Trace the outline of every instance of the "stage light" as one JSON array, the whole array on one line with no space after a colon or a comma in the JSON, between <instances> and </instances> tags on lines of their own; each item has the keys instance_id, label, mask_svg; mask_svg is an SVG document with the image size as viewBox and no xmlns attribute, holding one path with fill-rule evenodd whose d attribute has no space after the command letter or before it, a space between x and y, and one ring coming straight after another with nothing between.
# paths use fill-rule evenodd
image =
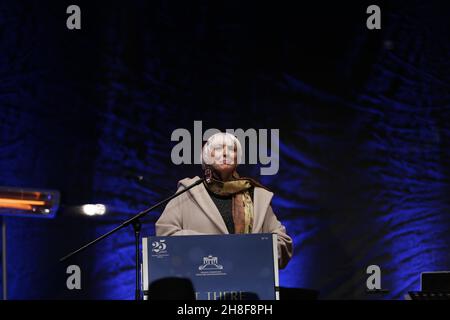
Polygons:
<instances>
[{"instance_id":1,"label":"stage light","mask_svg":"<svg viewBox=\"0 0 450 320\"><path fill-rule=\"evenodd\" d=\"M52 190L40 190L11 187L0 187L0 215L35 217L53 218L59 206L59 192Z\"/></svg>"},{"instance_id":2,"label":"stage light","mask_svg":"<svg viewBox=\"0 0 450 320\"><path fill-rule=\"evenodd\" d=\"M53 218L58 210L60 195L58 191L28 189L12 187L0 187L0 215L28 217ZM7 224L6 219L1 219L2 227L1 226L2 240L2 273L3 299L7 300L7 235Z\"/></svg>"},{"instance_id":3,"label":"stage light","mask_svg":"<svg viewBox=\"0 0 450 320\"><path fill-rule=\"evenodd\" d=\"M82 206L82 212L86 215L90 216L99 215L104 215L106 211L106 209L105 205L101 204L87 204Z\"/></svg>"}]
</instances>

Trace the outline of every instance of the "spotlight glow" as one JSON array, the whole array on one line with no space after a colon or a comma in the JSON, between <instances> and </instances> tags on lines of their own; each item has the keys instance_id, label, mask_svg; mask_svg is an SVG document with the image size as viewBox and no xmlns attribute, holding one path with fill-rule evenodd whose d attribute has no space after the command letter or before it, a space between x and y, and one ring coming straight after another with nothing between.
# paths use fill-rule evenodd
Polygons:
<instances>
[{"instance_id":1,"label":"spotlight glow","mask_svg":"<svg viewBox=\"0 0 450 320\"><path fill-rule=\"evenodd\" d=\"M82 206L82 212L86 215L90 216L99 215L104 215L106 211L106 209L105 205L101 204L87 204Z\"/></svg>"}]
</instances>

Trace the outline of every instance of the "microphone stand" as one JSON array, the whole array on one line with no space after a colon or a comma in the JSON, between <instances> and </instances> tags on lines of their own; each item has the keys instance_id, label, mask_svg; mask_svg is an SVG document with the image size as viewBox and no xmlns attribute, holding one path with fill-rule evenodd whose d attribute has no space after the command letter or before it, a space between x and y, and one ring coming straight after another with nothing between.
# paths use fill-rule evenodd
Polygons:
<instances>
[{"instance_id":1,"label":"microphone stand","mask_svg":"<svg viewBox=\"0 0 450 320\"><path fill-rule=\"evenodd\" d=\"M139 278L140 270L140 256L139 252L140 244L140 237L141 223L140 219L153 210L159 207L194 187L202 183L205 179L202 178L182 190L146 209L137 214L131 218L125 221L117 227L85 245L61 258L59 261L63 262L73 256L83 251L89 247L104 239L123 228L129 225L133 226L135 237L135 245L136 275L136 279L135 300L140 300L141 296L140 283L140 276Z\"/></svg>"}]
</instances>

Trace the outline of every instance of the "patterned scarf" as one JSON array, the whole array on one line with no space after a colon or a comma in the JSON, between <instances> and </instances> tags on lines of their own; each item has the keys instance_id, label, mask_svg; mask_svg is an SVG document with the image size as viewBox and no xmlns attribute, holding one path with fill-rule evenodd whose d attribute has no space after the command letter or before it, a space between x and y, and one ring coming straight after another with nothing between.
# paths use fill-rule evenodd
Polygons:
<instances>
[{"instance_id":1,"label":"patterned scarf","mask_svg":"<svg viewBox=\"0 0 450 320\"><path fill-rule=\"evenodd\" d=\"M205 183L205 187L214 194L221 196L232 196L232 213L234 224L236 234L252 233L254 214L253 202L249 191L251 188L256 186L266 188L251 178L241 177L235 172L233 175L233 180L227 181L222 181L218 179L213 175L210 183Z\"/></svg>"}]
</instances>

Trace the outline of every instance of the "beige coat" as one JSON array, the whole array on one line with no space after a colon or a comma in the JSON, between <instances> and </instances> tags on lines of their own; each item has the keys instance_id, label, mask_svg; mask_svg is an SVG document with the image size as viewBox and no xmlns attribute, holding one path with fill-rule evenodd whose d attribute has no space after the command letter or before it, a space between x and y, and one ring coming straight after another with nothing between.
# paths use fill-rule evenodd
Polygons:
<instances>
[{"instance_id":1,"label":"beige coat","mask_svg":"<svg viewBox=\"0 0 450 320\"><path fill-rule=\"evenodd\" d=\"M220 234L228 234L227 228L220 213L207 191L204 185L200 184L170 201L156 223L156 236L185 235ZM287 235L285 227L279 222L270 205L273 194L263 188L255 187L254 192L254 214L253 233L276 233L278 236L279 268L284 268L292 256L293 252L293 246L292 239ZM178 182L178 191L179 191L200 179L198 176L192 179L186 178Z\"/></svg>"}]
</instances>

